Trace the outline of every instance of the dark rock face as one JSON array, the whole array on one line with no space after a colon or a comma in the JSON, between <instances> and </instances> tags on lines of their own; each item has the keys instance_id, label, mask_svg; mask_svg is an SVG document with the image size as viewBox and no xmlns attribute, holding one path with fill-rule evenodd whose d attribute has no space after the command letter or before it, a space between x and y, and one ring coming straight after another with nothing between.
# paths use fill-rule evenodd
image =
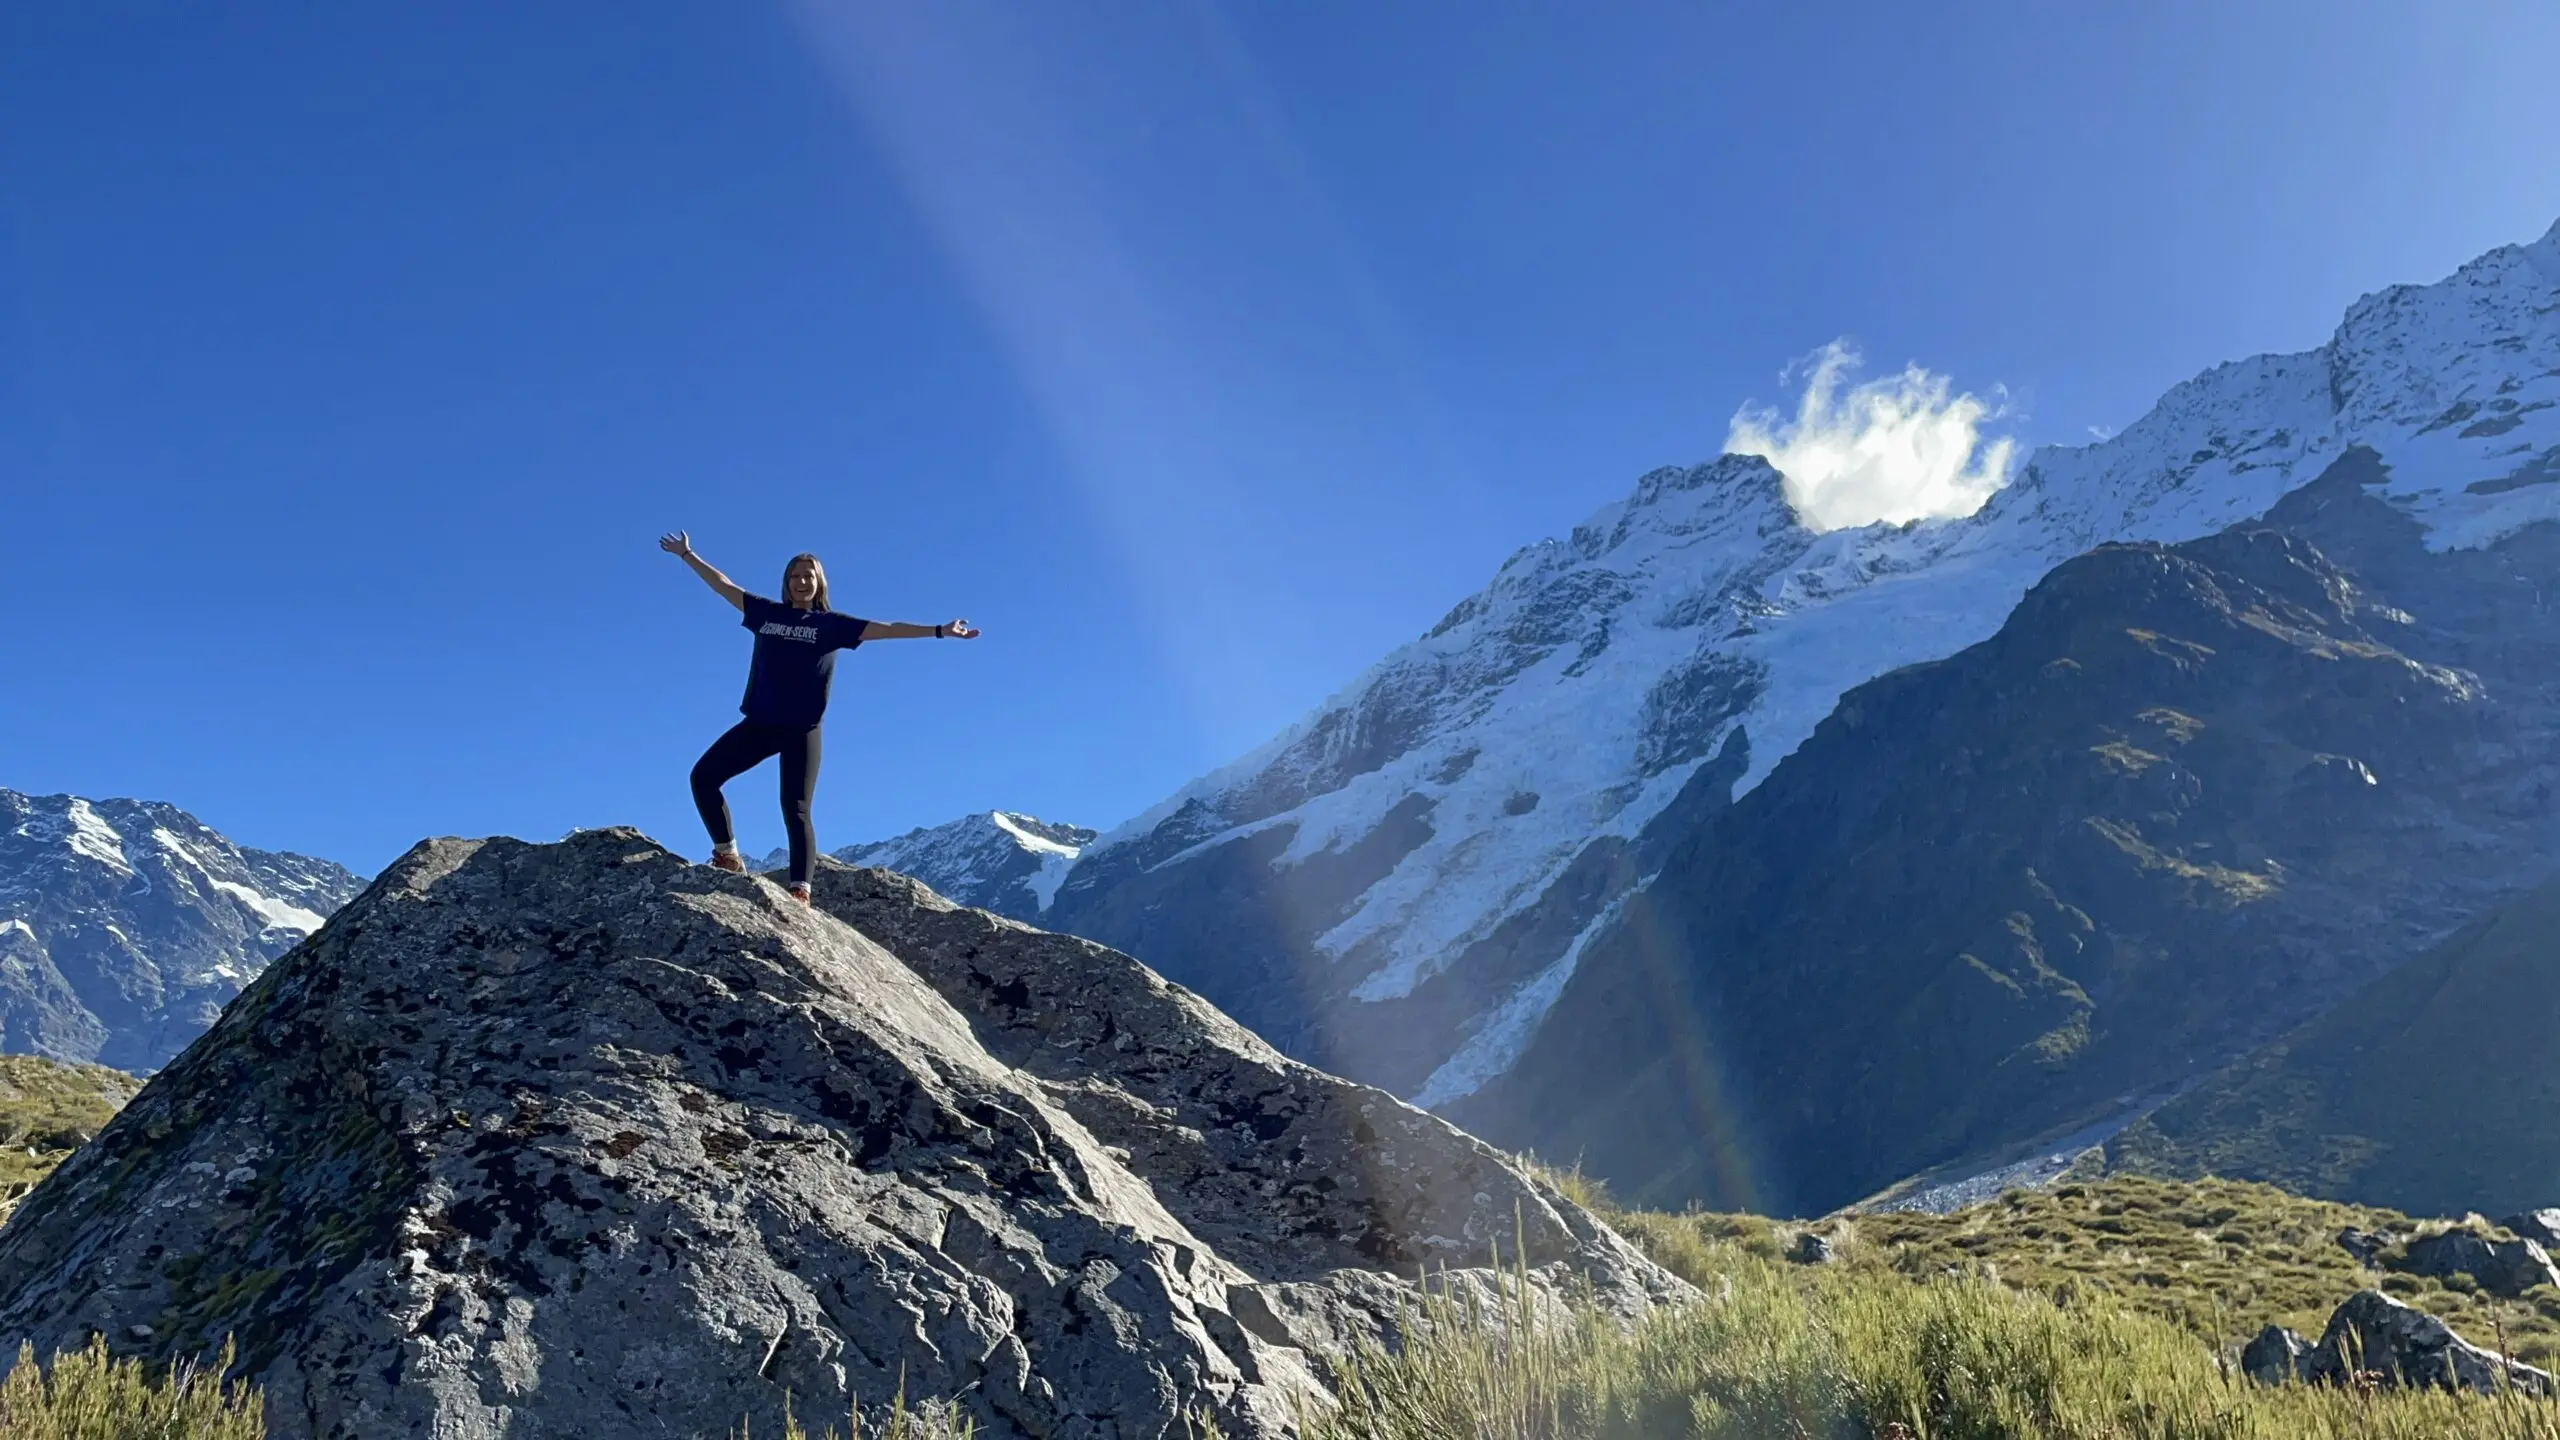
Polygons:
<instances>
[{"instance_id":1,"label":"dark rock face","mask_svg":"<svg viewBox=\"0 0 2560 1440\"><path fill-rule=\"evenodd\" d=\"M2211 1173L2270 1181L2300 1193L2363 1201L2418 1213L2461 1214L2478 1204L2497 1210L2545 1194L2560 1156L2560 1115L2548 1103L2549 1078L2560 1063L2560 882L2548 882L2520 894L2129 1127L2107 1143L2109 1168L2172 1175Z\"/></svg>"},{"instance_id":2,"label":"dark rock face","mask_svg":"<svg viewBox=\"0 0 2560 1440\"><path fill-rule=\"evenodd\" d=\"M951 907L908 879L828 868L812 911L765 881L687 864L633 832L614 829L542 847L501 840L425 842L255 986L0 1229L0 1337L55 1349L97 1331L120 1349L161 1358L202 1353L234 1334L278 1436L580 1437L775 1427L787 1389L803 1416L908 1396L953 1396L988 1436L1163 1437L1207 1413L1231 1436L1279 1436L1324 1384L1325 1356L1355 1335L1391 1337L1413 1272L1445 1265L1457 1290L1487 1293L1486 1257L1526 1263L1542 1294L1580 1283L1627 1311L1686 1291L1601 1225L1480 1143L1399 1101L1286 1060L1197 999L1110 950Z\"/></svg>"},{"instance_id":3,"label":"dark rock face","mask_svg":"<svg viewBox=\"0 0 2560 1440\"><path fill-rule=\"evenodd\" d=\"M2282 1385L2308 1380L2307 1362L2313 1347L2305 1337L2281 1326L2267 1325L2242 1351L2240 1362L2243 1373L2258 1384Z\"/></svg>"},{"instance_id":4,"label":"dark rock face","mask_svg":"<svg viewBox=\"0 0 2560 1440\"><path fill-rule=\"evenodd\" d=\"M1829 1264L1834 1258L1834 1251L1829 1239L1815 1232L1807 1231L1799 1235L1795 1243L1788 1251L1788 1259L1793 1263L1807 1265Z\"/></svg>"},{"instance_id":5,"label":"dark rock face","mask_svg":"<svg viewBox=\"0 0 2560 1440\"><path fill-rule=\"evenodd\" d=\"M267 963L299 942L362 886L357 877L328 860L240 847L175 806L153 802L25 795L0 789L0 1050L148 1073L182 1050Z\"/></svg>"},{"instance_id":6,"label":"dark rock face","mask_svg":"<svg viewBox=\"0 0 2560 1440\"><path fill-rule=\"evenodd\" d=\"M2319 1343L2303 1361L2302 1378L2319 1383L2350 1384L2361 1374L2384 1386L2475 1390L2486 1394L2511 1389L2542 1397L2556 1393L2552 1375L2466 1342L2438 1318L2404 1304L2377 1290L2358 1291L2334 1311Z\"/></svg>"},{"instance_id":7,"label":"dark rock face","mask_svg":"<svg viewBox=\"0 0 2560 1440\"><path fill-rule=\"evenodd\" d=\"M2468 1274L2487 1292L2512 1299L2538 1283L2560 1288L2560 1272L2540 1243L2530 1240L2495 1241L2467 1230L2457 1229L2411 1240L2405 1248L2405 1258L2392 1268L2414 1274L2435 1277Z\"/></svg>"},{"instance_id":8,"label":"dark rock face","mask_svg":"<svg viewBox=\"0 0 2560 1440\"><path fill-rule=\"evenodd\" d=\"M2517 1236L2534 1241L2547 1249L2560 1243L2560 1209L2545 1208L2522 1212L2502 1219L2499 1224Z\"/></svg>"},{"instance_id":9,"label":"dark rock face","mask_svg":"<svg viewBox=\"0 0 2560 1440\"><path fill-rule=\"evenodd\" d=\"M2185 545L2107 545L2056 568L1983 645L1861 685L1766 780L1672 844L1657 876L1591 943L1536 1038L1510 1072L1445 1112L1505 1145L1573 1156L1635 1202L1818 1214L1938 1162L2101 1115L2132 1097L2169 1090L2277 1034L2491 907L2547 869L2560 753L2560 634L2540 612L2540 585L2560 590L2560 527L2536 526L2479 551L2428 552L2415 525L2366 491L2385 474L2371 451L2353 451L2258 522Z\"/></svg>"},{"instance_id":10,"label":"dark rock face","mask_svg":"<svg viewBox=\"0 0 2560 1440\"><path fill-rule=\"evenodd\" d=\"M2346 1227L2340 1230L2335 1238L2336 1243L2361 1265L2369 1269L2376 1268L2379 1253L2394 1241L2395 1236Z\"/></svg>"}]
</instances>

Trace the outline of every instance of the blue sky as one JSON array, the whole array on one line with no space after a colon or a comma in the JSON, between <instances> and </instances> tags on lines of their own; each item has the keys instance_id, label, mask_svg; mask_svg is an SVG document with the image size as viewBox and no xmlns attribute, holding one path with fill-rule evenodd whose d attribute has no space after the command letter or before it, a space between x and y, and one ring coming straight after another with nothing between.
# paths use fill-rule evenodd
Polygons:
<instances>
[{"instance_id":1,"label":"blue sky","mask_svg":"<svg viewBox=\"0 0 2560 1440\"><path fill-rule=\"evenodd\" d=\"M2353 298L2539 234L2560 216L2560 138L2547 98L2560 9L2545 3L2001 5L621 4L8 6L0 33L0 787L172 799L243 841L378 867L416 838L631 822L698 852L683 771L734 714L748 637L653 541L671 527L756 589L804 547L828 561L841 607L885 619L977 621L981 642L881 644L840 667L817 817L829 846L995 806L1108 825L1283 726L1484 582L1510 549L1566 528L1652 467L1712 456L1739 406L1787 403L1780 367L1847 336L1883 371L1911 363L2013 405L1999 432L2043 444L2126 424L2168 385L2223 358L2319 344ZM750 847L779 841L765 771L731 790Z\"/></svg>"}]
</instances>

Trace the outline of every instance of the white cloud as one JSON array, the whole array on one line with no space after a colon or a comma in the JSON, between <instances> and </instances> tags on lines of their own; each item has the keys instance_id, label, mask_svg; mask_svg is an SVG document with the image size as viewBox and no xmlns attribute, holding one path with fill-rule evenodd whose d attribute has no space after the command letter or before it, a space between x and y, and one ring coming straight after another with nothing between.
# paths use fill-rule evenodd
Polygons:
<instances>
[{"instance_id":1,"label":"white cloud","mask_svg":"<svg viewBox=\"0 0 2560 1440\"><path fill-rule=\"evenodd\" d=\"M1746 405L1731 420L1725 450L1766 457L1785 479L1785 492L1801 523L1816 531L1974 513L2008 478L2014 440L1984 435L1984 424L2009 417L2005 393L1995 387L1990 399L1952 391L1949 379L1911 364L1897 375L1850 384L1862 358L1847 341L1833 341L1782 374L1782 381L1802 369L1806 386L1791 421L1772 408Z\"/></svg>"},{"instance_id":2,"label":"white cloud","mask_svg":"<svg viewBox=\"0 0 2560 1440\"><path fill-rule=\"evenodd\" d=\"M2112 439L2118 432L2113 428L2100 425L2088 425L2087 431L2095 441L2102 443Z\"/></svg>"}]
</instances>

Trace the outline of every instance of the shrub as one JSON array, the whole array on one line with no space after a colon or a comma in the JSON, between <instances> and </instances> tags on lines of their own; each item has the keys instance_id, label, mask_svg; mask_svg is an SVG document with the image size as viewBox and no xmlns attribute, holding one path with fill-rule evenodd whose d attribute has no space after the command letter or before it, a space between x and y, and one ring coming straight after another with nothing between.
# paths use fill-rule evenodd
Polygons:
<instances>
[{"instance_id":1,"label":"shrub","mask_svg":"<svg viewBox=\"0 0 2560 1440\"><path fill-rule=\"evenodd\" d=\"M21 1346L15 1365L0 1383L0 1434L15 1440L263 1440L263 1401L247 1384L227 1384L219 1378L234 1358L228 1346L211 1371L182 1363L155 1377L140 1361L114 1359L95 1338L84 1350L57 1355L49 1370L38 1362L32 1346Z\"/></svg>"}]
</instances>

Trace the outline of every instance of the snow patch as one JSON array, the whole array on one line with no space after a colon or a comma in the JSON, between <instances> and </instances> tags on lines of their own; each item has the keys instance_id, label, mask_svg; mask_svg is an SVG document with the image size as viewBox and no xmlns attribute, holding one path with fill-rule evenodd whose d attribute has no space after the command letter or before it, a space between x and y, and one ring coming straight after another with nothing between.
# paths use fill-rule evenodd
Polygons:
<instances>
[{"instance_id":1,"label":"snow patch","mask_svg":"<svg viewBox=\"0 0 2560 1440\"><path fill-rule=\"evenodd\" d=\"M1023 882L1034 895L1038 911L1043 913L1047 911L1073 864L1076 850L1059 847L1064 853L1051 853L1044 855L1040 869Z\"/></svg>"},{"instance_id":2,"label":"snow patch","mask_svg":"<svg viewBox=\"0 0 2560 1440\"><path fill-rule=\"evenodd\" d=\"M993 811L989 817L995 826L1009 836L1024 849L1050 856L1059 856L1071 862L1080 852L1080 847L1068 845L1034 833L1019 823L1020 818L1002 811Z\"/></svg>"},{"instance_id":3,"label":"snow patch","mask_svg":"<svg viewBox=\"0 0 2560 1440\"><path fill-rule=\"evenodd\" d=\"M122 849L122 836L104 821L85 799L72 798L67 809L68 832L67 841L71 850L126 875L133 873Z\"/></svg>"},{"instance_id":4,"label":"snow patch","mask_svg":"<svg viewBox=\"0 0 2560 1440\"><path fill-rule=\"evenodd\" d=\"M326 923L326 917L290 903L267 896L248 886L229 881L213 880L213 888L236 899L263 919L269 928L308 934L315 932Z\"/></svg>"},{"instance_id":5,"label":"snow patch","mask_svg":"<svg viewBox=\"0 0 2560 1440\"><path fill-rule=\"evenodd\" d=\"M1511 1067L1526 1047L1574 971L1588 942L1621 915L1629 898L1650 883L1648 879L1609 903L1575 936L1563 955L1536 974L1488 1016L1460 1049L1431 1074L1411 1102L1428 1110L1469 1095Z\"/></svg>"},{"instance_id":6,"label":"snow patch","mask_svg":"<svg viewBox=\"0 0 2560 1440\"><path fill-rule=\"evenodd\" d=\"M13 918L5 922L0 922L0 936L14 932L26 935L30 941L37 941L38 937L32 927L22 918Z\"/></svg>"}]
</instances>

